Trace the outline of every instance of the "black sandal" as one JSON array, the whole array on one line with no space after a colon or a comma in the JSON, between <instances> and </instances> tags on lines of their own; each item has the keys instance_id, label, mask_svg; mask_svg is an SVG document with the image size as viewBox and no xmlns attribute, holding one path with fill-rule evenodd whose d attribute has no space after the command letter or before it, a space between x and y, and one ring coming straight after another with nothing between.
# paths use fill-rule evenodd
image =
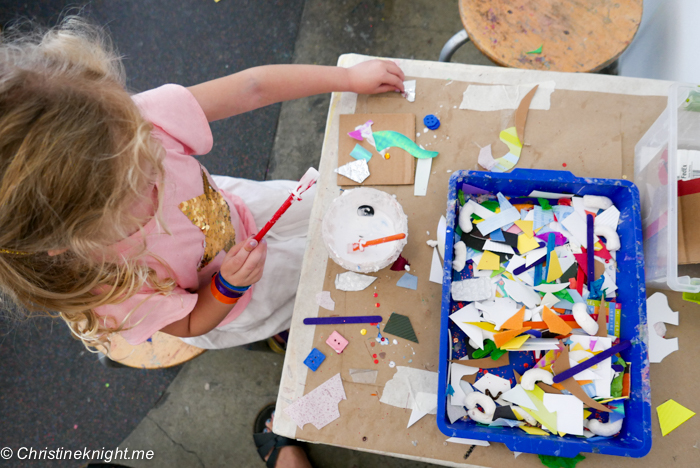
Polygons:
<instances>
[{"instance_id":1,"label":"black sandal","mask_svg":"<svg viewBox=\"0 0 700 468\"><path fill-rule=\"evenodd\" d=\"M259 455L264 462L266 456L269 455L265 465L269 468L275 468L276 462L281 448L287 446L298 446L302 445L295 440L269 432L265 433L265 422L270 419L275 410L275 403L270 403L263 408L258 414L254 423L253 432L254 441Z\"/></svg>"}]
</instances>

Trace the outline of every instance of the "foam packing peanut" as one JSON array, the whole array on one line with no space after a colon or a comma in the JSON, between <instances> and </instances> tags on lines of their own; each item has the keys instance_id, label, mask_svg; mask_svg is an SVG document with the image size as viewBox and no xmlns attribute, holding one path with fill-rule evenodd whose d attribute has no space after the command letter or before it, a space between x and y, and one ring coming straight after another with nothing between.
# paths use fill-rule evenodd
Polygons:
<instances>
[{"instance_id":1,"label":"foam packing peanut","mask_svg":"<svg viewBox=\"0 0 700 468\"><path fill-rule=\"evenodd\" d=\"M465 243L459 240L454 246L454 258L452 263L453 267L457 272L461 272L464 268L466 264L467 256L467 248Z\"/></svg>"},{"instance_id":2,"label":"foam packing peanut","mask_svg":"<svg viewBox=\"0 0 700 468\"><path fill-rule=\"evenodd\" d=\"M609 208L613 205L612 201L607 197L603 196L591 195L584 195L583 199L584 203L584 208L594 210L600 209L605 210Z\"/></svg>"},{"instance_id":3,"label":"foam packing peanut","mask_svg":"<svg viewBox=\"0 0 700 468\"><path fill-rule=\"evenodd\" d=\"M599 225L594 227L594 234L597 236L604 237L606 241L606 247L609 252L611 252L619 250L621 246L619 235L609 226L603 225Z\"/></svg>"},{"instance_id":4,"label":"foam packing peanut","mask_svg":"<svg viewBox=\"0 0 700 468\"><path fill-rule=\"evenodd\" d=\"M474 207L469 203L465 203L465 205L460 208L459 218L458 222L459 226L463 233L470 233L473 228L471 217L474 213Z\"/></svg>"},{"instance_id":5,"label":"foam packing peanut","mask_svg":"<svg viewBox=\"0 0 700 468\"><path fill-rule=\"evenodd\" d=\"M603 423L595 419L590 420L584 420L584 426L595 435L609 437L614 435L620 431L622 427L623 419L620 419L614 422L610 423Z\"/></svg>"},{"instance_id":6,"label":"foam packing peanut","mask_svg":"<svg viewBox=\"0 0 700 468\"><path fill-rule=\"evenodd\" d=\"M540 368L536 368L528 370L524 373L521 379L521 383L522 388L529 391L533 391L535 386L535 382L541 381L549 385L553 385L553 375L549 372L544 369Z\"/></svg>"},{"instance_id":7,"label":"foam packing peanut","mask_svg":"<svg viewBox=\"0 0 700 468\"><path fill-rule=\"evenodd\" d=\"M588 309L586 303L575 303L572 309L572 313L574 318L577 323L588 335L593 336L597 334L599 328L598 324L588 313Z\"/></svg>"},{"instance_id":8,"label":"foam packing peanut","mask_svg":"<svg viewBox=\"0 0 700 468\"><path fill-rule=\"evenodd\" d=\"M532 426L538 426L538 422L532 415L525 411L520 407L516 405L511 405L511 409L516 415L521 417L527 423Z\"/></svg>"},{"instance_id":9,"label":"foam packing peanut","mask_svg":"<svg viewBox=\"0 0 700 468\"><path fill-rule=\"evenodd\" d=\"M491 423L495 412L496 406L493 400L486 395L475 391L468 394L465 399L465 406L469 409L468 414L470 418L479 423L486 424ZM481 406L483 412L478 410L477 405Z\"/></svg>"}]
</instances>

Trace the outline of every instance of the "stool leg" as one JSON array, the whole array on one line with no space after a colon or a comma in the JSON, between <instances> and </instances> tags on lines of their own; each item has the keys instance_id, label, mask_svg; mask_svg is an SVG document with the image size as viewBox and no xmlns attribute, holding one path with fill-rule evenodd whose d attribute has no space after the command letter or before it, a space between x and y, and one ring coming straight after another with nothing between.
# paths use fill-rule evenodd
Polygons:
<instances>
[{"instance_id":1,"label":"stool leg","mask_svg":"<svg viewBox=\"0 0 700 468\"><path fill-rule=\"evenodd\" d=\"M453 54L463 45L470 40L466 31L467 30L461 30L446 42L442 49L440 53L439 60L441 62L450 62Z\"/></svg>"}]
</instances>

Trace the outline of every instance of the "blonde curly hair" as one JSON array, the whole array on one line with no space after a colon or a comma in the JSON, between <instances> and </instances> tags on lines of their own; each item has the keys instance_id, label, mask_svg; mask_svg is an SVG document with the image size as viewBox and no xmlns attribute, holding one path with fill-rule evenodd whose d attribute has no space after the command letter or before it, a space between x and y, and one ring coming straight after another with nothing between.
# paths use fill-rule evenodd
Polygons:
<instances>
[{"instance_id":1,"label":"blonde curly hair","mask_svg":"<svg viewBox=\"0 0 700 468\"><path fill-rule=\"evenodd\" d=\"M135 256L123 258L109 247L139 231L148 219L132 214L134 206L152 201L153 185L163 178L163 149L151 137L152 125L142 117L126 89L123 65L111 43L102 30L77 17L69 17L49 31L5 32L0 43L0 289L22 309L21 316L37 313L59 315L88 349L97 346L108 349L108 336L124 326L96 315L95 307L123 302L145 286L155 294L166 294L174 288L173 279L159 279L153 270L145 266L145 237ZM158 190L158 201L151 211L159 219L161 194ZM48 251L64 251L59 255L49 255Z\"/></svg>"}]
</instances>

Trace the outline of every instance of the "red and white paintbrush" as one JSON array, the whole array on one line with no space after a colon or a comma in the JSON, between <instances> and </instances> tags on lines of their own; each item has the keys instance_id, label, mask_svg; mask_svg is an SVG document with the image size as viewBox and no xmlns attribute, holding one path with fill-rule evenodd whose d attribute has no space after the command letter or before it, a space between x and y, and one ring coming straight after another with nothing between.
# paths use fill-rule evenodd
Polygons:
<instances>
[{"instance_id":1,"label":"red and white paintbrush","mask_svg":"<svg viewBox=\"0 0 700 468\"><path fill-rule=\"evenodd\" d=\"M302 178L301 178L297 187L290 195L264 227L258 232L254 238L256 241L260 242L265 235L274 225L291 205L294 201L301 200L301 195L317 182L319 175L318 171L313 168L309 168Z\"/></svg>"}]
</instances>

